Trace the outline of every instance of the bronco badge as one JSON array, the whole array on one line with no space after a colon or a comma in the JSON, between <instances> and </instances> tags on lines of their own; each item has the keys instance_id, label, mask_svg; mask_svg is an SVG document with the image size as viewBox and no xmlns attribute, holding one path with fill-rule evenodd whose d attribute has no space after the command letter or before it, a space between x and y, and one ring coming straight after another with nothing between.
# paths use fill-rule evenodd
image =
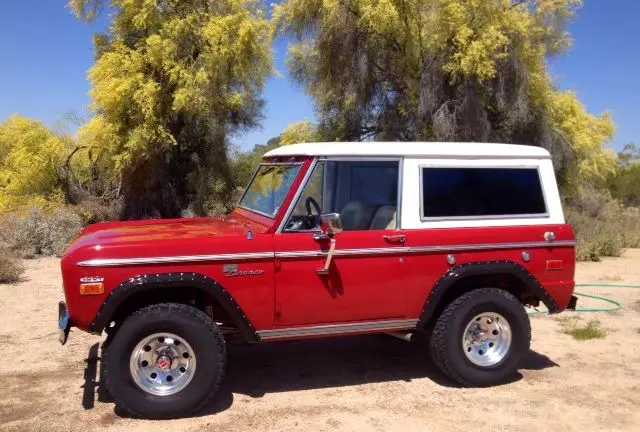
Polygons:
<instances>
[{"instance_id":1,"label":"bronco badge","mask_svg":"<svg viewBox=\"0 0 640 432\"><path fill-rule=\"evenodd\" d=\"M264 270L238 270L237 264L224 264L223 269L224 275L229 277L242 276L256 276L264 274Z\"/></svg>"}]
</instances>

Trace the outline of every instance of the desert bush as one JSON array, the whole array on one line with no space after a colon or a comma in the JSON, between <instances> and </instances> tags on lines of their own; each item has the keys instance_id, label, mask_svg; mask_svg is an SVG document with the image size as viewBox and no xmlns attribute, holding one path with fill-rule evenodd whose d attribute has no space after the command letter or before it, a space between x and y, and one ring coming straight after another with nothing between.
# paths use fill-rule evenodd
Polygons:
<instances>
[{"instance_id":1,"label":"desert bush","mask_svg":"<svg viewBox=\"0 0 640 432\"><path fill-rule=\"evenodd\" d=\"M576 319L565 323L562 329L562 333L572 336L575 339L581 341L595 339L600 339L606 337L607 331L602 328L599 320L592 320L584 325L580 325Z\"/></svg>"},{"instance_id":2,"label":"desert bush","mask_svg":"<svg viewBox=\"0 0 640 432\"><path fill-rule=\"evenodd\" d=\"M61 256L69 243L82 229L84 225L83 219L72 209L61 207L48 212L40 208L32 208L25 214L16 212L3 215L0 221L0 240L19 256L23 258L31 258L44 255L52 255Z\"/></svg>"},{"instance_id":3,"label":"desert bush","mask_svg":"<svg viewBox=\"0 0 640 432\"><path fill-rule=\"evenodd\" d=\"M118 221L121 209L121 203L114 201L106 203L101 200L91 197L84 200L77 205L70 208L79 215L86 224L109 221Z\"/></svg>"},{"instance_id":4,"label":"desert bush","mask_svg":"<svg viewBox=\"0 0 640 432\"><path fill-rule=\"evenodd\" d=\"M85 225L81 217L76 212L66 209L58 209L53 212L48 220L50 229L49 233L50 249L55 256L62 256L71 240L81 232Z\"/></svg>"},{"instance_id":5,"label":"desert bush","mask_svg":"<svg viewBox=\"0 0 640 432\"><path fill-rule=\"evenodd\" d=\"M624 248L640 247L640 208L627 208L611 197L607 191L591 190L583 190L580 194L567 200L565 213L567 220L574 228L578 242L577 251L577 259L581 261L598 261L603 256L620 256Z\"/></svg>"},{"instance_id":6,"label":"desert bush","mask_svg":"<svg viewBox=\"0 0 640 432\"><path fill-rule=\"evenodd\" d=\"M24 270L19 258L17 257L15 253L5 246L0 246L0 283L13 283L18 281Z\"/></svg>"}]
</instances>

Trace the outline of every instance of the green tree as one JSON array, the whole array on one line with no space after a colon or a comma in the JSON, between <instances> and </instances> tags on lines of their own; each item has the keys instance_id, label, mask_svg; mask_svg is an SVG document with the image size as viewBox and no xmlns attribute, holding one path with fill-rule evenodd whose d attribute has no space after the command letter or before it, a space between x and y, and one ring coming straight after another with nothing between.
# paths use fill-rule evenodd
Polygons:
<instances>
[{"instance_id":1,"label":"green tree","mask_svg":"<svg viewBox=\"0 0 640 432\"><path fill-rule=\"evenodd\" d=\"M280 136L280 145L289 145L299 143L304 143L320 141L322 140L321 135L316 126L311 121L302 121L289 125Z\"/></svg>"},{"instance_id":2,"label":"green tree","mask_svg":"<svg viewBox=\"0 0 640 432\"><path fill-rule=\"evenodd\" d=\"M266 144L256 144L250 152L237 152L233 159L232 170L234 174L234 183L239 188L244 188L248 183L256 168L260 163L264 154L280 146L301 143L317 141L321 140L316 127L309 121L302 121L289 125L279 136L269 139Z\"/></svg>"},{"instance_id":3,"label":"green tree","mask_svg":"<svg viewBox=\"0 0 640 432\"><path fill-rule=\"evenodd\" d=\"M234 183L240 192L247 185L257 167L262 160L262 156L267 152L280 146L280 136L269 139L266 144L256 144L251 151L243 152L237 152L232 159L232 169L234 176Z\"/></svg>"},{"instance_id":4,"label":"green tree","mask_svg":"<svg viewBox=\"0 0 640 432\"><path fill-rule=\"evenodd\" d=\"M616 175L612 176L609 182L609 187L613 196L621 201L624 205L631 206L640 207L640 148L633 144L626 144L622 151L618 153L618 159L620 168Z\"/></svg>"},{"instance_id":5,"label":"green tree","mask_svg":"<svg viewBox=\"0 0 640 432\"><path fill-rule=\"evenodd\" d=\"M78 17L91 21L106 7L114 17L108 33L95 37L96 63L89 74L95 116L80 132L80 141L98 149L113 161L114 173L121 176L121 193L124 199L123 218L174 217L189 207L194 213L221 212L229 201L233 180L228 158L228 142L231 135L256 126L261 118L263 104L261 94L266 78L272 74L271 29L260 0L70 0L70 6Z\"/></svg>"},{"instance_id":6,"label":"green tree","mask_svg":"<svg viewBox=\"0 0 640 432\"><path fill-rule=\"evenodd\" d=\"M614 125L608 114L599 117L588 114L575 93L556 91L546 66L549 57L562 52L571 45L565 25L581 4L581 0L285 0L274 9L275 29L282 34L295 37L298 41L290 47L288 61L293 77L303 85L315 100L320 118L319 131L329 140L411 140L512 142L540 146L550 149L564 186L575 187L584 181L602 182L615 168L615 158L603 151L603 145L614 134Z\"/></svg>"},{"instance_id":7,"label":"green tree","mask_svg":"<svg viewBox=\"0 0 640 432\"><path fill-rule=\"evenodd\" d=\"M89 194L102 192L102 189L95 187L102 178L104 168L99 159L87 148L80 145L69 135L55 134L42 123L15 115L0 125L0 213L31 206L46 207L61 205L65 203L77 204Z\"/></svg>"}]
</instances>

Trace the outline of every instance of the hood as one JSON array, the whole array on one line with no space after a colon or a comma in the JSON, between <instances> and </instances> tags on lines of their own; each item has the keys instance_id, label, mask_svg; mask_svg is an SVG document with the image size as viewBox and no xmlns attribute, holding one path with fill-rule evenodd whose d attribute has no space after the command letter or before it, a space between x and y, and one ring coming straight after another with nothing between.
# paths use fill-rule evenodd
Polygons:
<instances>
[{"instance_id":1,"label":"hood","mask_svg":"<svg viewBox=\"0 0 640 432\"><path fill-rule=\"evenodd\" d=\"M199 238L204 239L225 236L241 236L245 237L250 229L255 233L264 231L266 227L233 217L227 218L170 219L99 223L88 226L72 243L69 247L67 253L86 246L98 246L99 249L134 244L143 244L157 246L162 245L166 248L168 240L174 243Z\"/></svg>"}]
</instances>

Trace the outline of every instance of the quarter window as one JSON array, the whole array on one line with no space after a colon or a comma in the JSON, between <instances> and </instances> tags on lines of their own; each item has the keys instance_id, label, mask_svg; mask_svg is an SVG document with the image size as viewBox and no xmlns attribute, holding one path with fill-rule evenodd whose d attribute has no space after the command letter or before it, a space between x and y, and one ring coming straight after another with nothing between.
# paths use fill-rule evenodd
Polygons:
<instances>
[{"instance_id":1,"label":"quarter window","mask_svg":"<svg viewBox=\"0 0 640 432\"><path fill-rule=\"evenodd\" d=\"M538 171L536 168L465 168L443 167L421 167L422 219L439 218L488 218L504 216L541 216L547 212Z\"/></svg>"}]
</instances>

